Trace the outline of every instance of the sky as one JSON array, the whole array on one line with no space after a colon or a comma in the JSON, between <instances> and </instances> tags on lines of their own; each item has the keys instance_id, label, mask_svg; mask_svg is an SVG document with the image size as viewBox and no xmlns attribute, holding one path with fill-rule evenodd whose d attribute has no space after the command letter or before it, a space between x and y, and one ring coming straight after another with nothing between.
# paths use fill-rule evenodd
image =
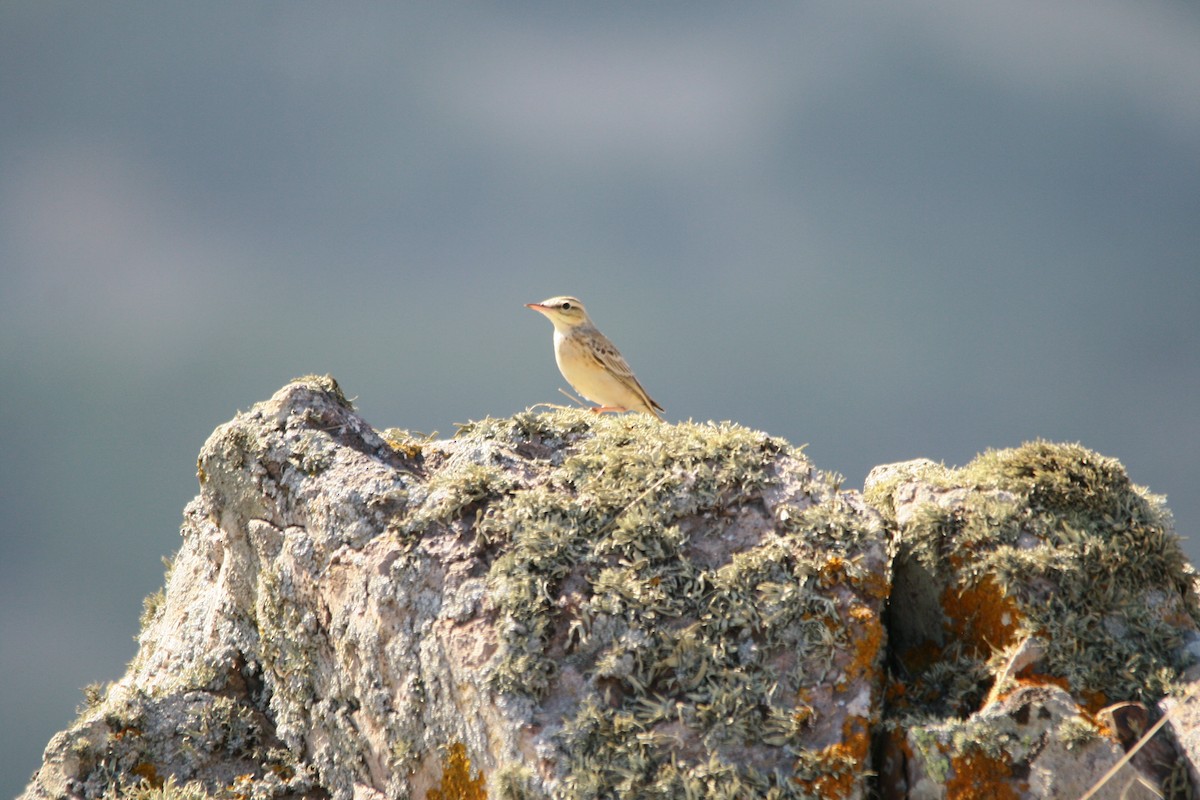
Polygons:
<instances>
[{"instance_id":1,"label":"sky","mask_svg":"<svg viewBox=\"0 0 1200 800\"><path fill-rule=\"evenodd\" d=\"M562 400L547 321L522 306L556 294L579 295L671 420L731 420L787 439L856 488L874 465L922 457L960 466L981 452L1038 438L1079 443L1123 461L1134 481L1167 496L1190 559L1200 559L1200 113L1200 6L1180 0L1051 0L730 3L160 3L7 0L0 7L0 634L0 798L21 791L49 738L71 721L85 684L117 680L133 655L142 599L162 585L163 559L176 552L182 508L198 492L194 458L212 429L304 373L333 374L371 425L453 435L455 424Z\"/></svg>"}]
</instances>

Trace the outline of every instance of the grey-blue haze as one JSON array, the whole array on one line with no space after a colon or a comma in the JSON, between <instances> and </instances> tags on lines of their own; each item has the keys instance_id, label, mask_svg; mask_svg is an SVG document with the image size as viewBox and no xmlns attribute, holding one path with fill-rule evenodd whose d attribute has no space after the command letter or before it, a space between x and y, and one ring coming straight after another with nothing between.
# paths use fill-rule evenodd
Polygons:
<instances>
[{"instance_id":1,"label":"grey-blue haze","mask_svg":"<svg viewBox=\"0 0 1200 800\"><path fill-rule=\"evenodd\" d=\"M86 683L116 679L132 655L141 598L161 585L161 558L176 550L180 509L197 492L193 459L212 428L301 373L333 373L372 424L452 433L454 423L561 399L545 326L521 304L556 293L579 294L672 418L731 419L805 444L818 467L840 471L857 487L871 465L920 456L962 465L979 451L1039 437L1077 442L1122 460L1135 481L1167 494L1183 536L1200 525L1200 279L1200 9L1185 2L1002 2L980 7L933 0L890 7L855 3L507 5L460 3L372 5L10 1L0 6L0 701L0 797L19 792L50 735L68 724Z\"/></svg>"}]
</instances>

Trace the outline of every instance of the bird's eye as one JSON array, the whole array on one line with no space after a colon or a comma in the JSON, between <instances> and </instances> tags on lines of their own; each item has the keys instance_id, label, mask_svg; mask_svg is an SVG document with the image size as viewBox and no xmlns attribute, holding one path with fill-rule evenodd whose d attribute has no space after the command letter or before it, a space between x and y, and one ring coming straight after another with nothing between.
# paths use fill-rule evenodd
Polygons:
<instances>
[{"instance_id":1,"label":"bird's eye","mask_svg":"<svg viewBox=\"0 0 1200 800\"><path fill-rule=\"evenodd\" d=\"M573 305L569 302L563 302L561 305L561 309L565 311L567 310L571 310L572 306Z\"/></svg>"}]
</instances>

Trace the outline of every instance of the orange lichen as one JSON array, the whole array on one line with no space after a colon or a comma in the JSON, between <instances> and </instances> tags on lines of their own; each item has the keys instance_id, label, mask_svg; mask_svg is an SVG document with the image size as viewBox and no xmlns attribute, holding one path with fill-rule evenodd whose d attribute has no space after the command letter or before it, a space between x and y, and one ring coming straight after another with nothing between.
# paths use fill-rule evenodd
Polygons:
<instances>
[{"instance_id":1,"label":"orange lichen","mask_svg":"<svg viewBox=\"0 0 1200 800\"><path fill-rule=\"evenodd\" d=\"M865 764L870 748L870 740L868 720L860 716L848 716L843 723L843 745L849 755L859 764Z\"/></svg>"},{"instance_id":2,"label":"orange lichen","mask_svg":"<svg viewBox=\"0 0 1200 800\"><path fill-rule=\"evenodd\" d=\"M1004 648L1012 642L1020 619L1020 614L1013 600L1005 594L990 576L986 576L976 584L962 588L948 587L942 594L941 602L948 619L946 625L948 635L965 643L974 657L985 658L993 651Z\"/></svg>"},{"instance_id":3,"label":"orange lichen","mask_svg":"<svg viewBox=\"0 0 1200 800\"><path fill-rule=\"evenodd\" d=\"M833 556L827 560L823 567L819 571L818 585L822 588L829 588L833 586L845 583L845 578L847 565L844 559L838 556Z\"/></svg>"},{"instance_id":4,"label":"orange lichen","mask_svg":"<svg viewBox=\"0 0 1200 800\"><path fill-rule=\"evenodd\" d=\"M821 750L818 761L829 766L829 772L814 779L801 779L796 781L806 792L826 800L837 800L851 795L861 776L861 768L866 762L869 753L870 739L867 720L859 716L848 716L843 724L842 740Z\"/></svg>"},{"instance_id":5,"label":"orange lichen","mask_svg":"<svg viewBox=\"0 0 1200 800\"><path fill-rule=\"evenodd\" d=\"M1003 761L977 750L973 750L950 760L954 774L946 782L946 800L1016 800L1019 796L1011 783L1012 773L1010 766Z\"/></svg>"},{"instance_id":6,"label":"orange lichen","mask_svg":"<svg viewBox=\"0 0 1200 800\"><path fill-rule=\"evenodd\" d=\"M884 633L884 629L878 614L868 606L856 604L849 609L848 616L858 624L859 629L854 638L854 657L845 670L845 677L839 683L837 688L842 689L874 670L882 648Z\"/></svg>"},{"instance_id":7,"label":"orange lichen","mask_svg":"<svg viewBox=\"0 0 1200 800\"><path fill-rule=\"evenodd\" d=\"M486 800L487 794L483 774L471 775L471 765L467 755L465 746L460 742L455 742L444 752L442 760L442 777L439 787L429 789L426 795L426 800Z\"/></svg>"},{"instance_id":8,"label":"orange lichen","mask_svg":"<svg viewBox=\"0 0 1200 800\"><path fill-rule=\"evenodd\" d=\"M1069 681L1065 678L1057 676L1029 671L1023 671L1018 674L1015 682L1019 686L1044 686L1053 685L1068 691L1070 690Z\"/></svg>"},{"instance_id":9,"label":"orange lichen","mask_svg":"<svg viewBox=\"0 0 1200 800\"><path fill-rule=\"evenodd\" d=\"M858 586L870 597L876 600L883 600L891 596L892 587L888 572L881 570L877 572L870 572L862 579L858 582Z\"/></svg>"},{"instance_id":10,"label":"orange lichen","mask_svg":"<svg viewBox=\"0 0 1200 800\"><path fill-rule=\"evenodd\" d=\"M127 737L139 737L143 735L143 731L135 726L131 726L127 725L112 733L112 738L117 741L120 741Z\"/></svg>"},{"instance_id":11,"label":"orange lichen","mask_svg":"<svg viewBox=\"0 0 1200 800\"><path fill-rule=\"evenodd\" d=\"M141 761L130 771L134 774L145 780L148 784L155 788L161 788L164 783L163 779L159 776L157 769L153 763L145 761Z\"/></svg>"},{"instance_id":12,"label":"orange lichen","mask_svg":"<svg viewBox=\"0 0 1200 800\"><path fill-rule=\"evenodd\" d=\"M877 600L887 598L891 593L891 584L886 574L876 571L856 569L854 563L840 556L832 556L818 569L818 587L827 589L837 586L848 586L860 593Z\"/></svg>"},{"instance_id":13,"label":"orange lichen","mask_svg":"<svg viewBox=\"0 0 1200 800\"><path fill-rule=\"evenodd\" d=\"M1114 742L1119 741L1118 733L1110 723L1111 717L1105 714L1098 714L1086 713L1086 717L1097 729L1100 735Z\"/></svg>"},{"instance_id":14,"label":"orange lichen","mask_svg":"<svg viewBox=\"0 0 1200 800\"><path fill-rule=\"evenodd\" d=\"M233 783L226 787L227 794L234 800L248 800L253 796L254 782L254 776L248 773L236 776Z\"/></svg>"},{"instance_id":15,"label":"orange lichen","mask_svg":"<svg viewBox=\"0 0 1200 800\"><path fill-rule=\"evenodd\" d=\"M808 707L800 707L793 713L792 718L797 727L803 727L812 725L817 716L815 709Z\"/></svg>"},{"instance_id":16,"label":"orange lichen","mask_svg":"<svg viewBox=\"0 0 1200 800\"><path fill-rule=\"evenodd\" d=\"M1078 692L1078 696L1087 712L1092 715L1096 714L1102 709L1112 704L1113 701L1103 692L1098 690L1085 690Z\"/></svg>"},{"instance_id":17,"label":"orange lichen","mask_svg":"<svg viewBox=\"0 0 1200 800\"><path fill-rule=\"evenodd\" d=\"M812 704L812 700L811 691L807 688L801 688L797 693L797 701L795 709L792 715L792 719L798 727L802 727L811 724L816 714L815 709Z\"/></svg>"}]
</instances>

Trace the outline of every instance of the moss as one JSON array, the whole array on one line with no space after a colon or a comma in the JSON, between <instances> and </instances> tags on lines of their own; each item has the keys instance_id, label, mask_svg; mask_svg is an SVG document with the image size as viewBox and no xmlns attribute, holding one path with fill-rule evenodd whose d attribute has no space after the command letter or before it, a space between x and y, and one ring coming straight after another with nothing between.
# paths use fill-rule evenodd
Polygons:
<instances>
[{"instance_id":1,"label":"moss","mask_svg":"<svg viewBox=\"0 0 1200 800\"><path fill-rule=\"evenodd\" d=\"M139 631L144 631L157 617L165 602L165 585L154 592L146 596L143 601L143 610L139 619Z\"/></svg>"}]
</instances>

